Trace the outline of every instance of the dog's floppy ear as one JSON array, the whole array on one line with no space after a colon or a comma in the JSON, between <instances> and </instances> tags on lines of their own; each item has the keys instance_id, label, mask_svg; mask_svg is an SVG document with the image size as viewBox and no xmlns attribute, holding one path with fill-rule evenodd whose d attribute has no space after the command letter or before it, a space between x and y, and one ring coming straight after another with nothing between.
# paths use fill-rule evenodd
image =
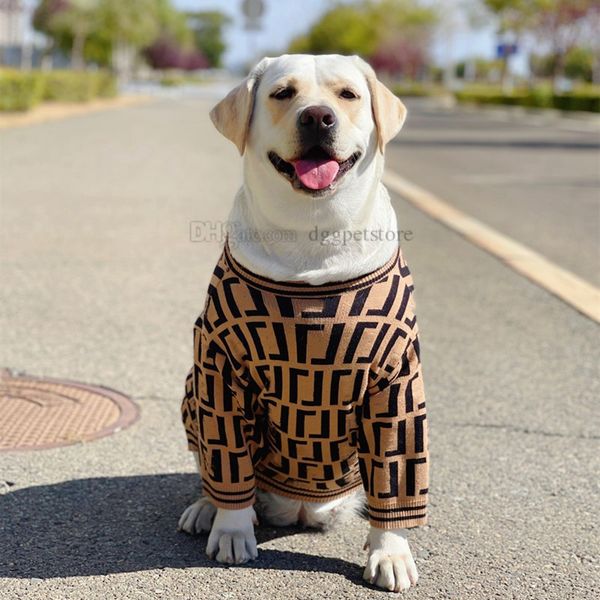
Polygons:
<instances>
[{"instance_id":1,"label":"dog's floppy ear","mask_svg":"<svg viewBox=\"0 0 600 600\"><path fill-rule=\"evenodd\" d=\"M391 90L378 80L373 68L360 57L355 56L354 59L366 78L371 97L372 111L377 130L379 149L383 154L386 144L398 134L402 127L406 118L407 110L405 106L402 102Z\"/></svg>"},{"instance_id":2,"label":"dog's floppy ear","mask_svg":"<svg viewBox=\"0 0 600 600\"><path fill-rule=\"evenodd\" d=\"M210 115L211 119L218 131L235 144L243 156L249 131L256 93L260 79L271 59L265 57L255 66L243 82L235 88L211 110Z\"/></svg>"}]
</instances>

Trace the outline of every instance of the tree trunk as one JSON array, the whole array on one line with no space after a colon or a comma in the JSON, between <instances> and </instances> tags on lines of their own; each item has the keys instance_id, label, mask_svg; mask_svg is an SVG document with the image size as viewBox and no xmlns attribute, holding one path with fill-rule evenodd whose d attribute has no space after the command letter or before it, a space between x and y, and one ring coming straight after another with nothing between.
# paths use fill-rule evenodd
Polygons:
<instances>
[{"instance_id":1,"label":"tree trunk","mask_svg":"<svg viewBox=\"0 0 600 600\"><path fill-rule=\"evenodd\" d=\"M600 55L595 52L592 64L592 83L596 85L600 85Z\"/></svg>"},{"instance_id":2,"label":"tree trunk","mask_svg":"<svg viewBox=\"0 0 600 600\"><path fill-rule=\"evenodd\" d=\"M41 60L40 70L44 71L48 71L52 70L54 61L55 42L52 38L48 37L48 40L45 46Z\"/></svg>"},{"instance_id":3,"label":"tree trunk","mask_svg":"<svg viewBox=\"0 0 600 600\"><path fill-rule=\"evenodd\" d=\"M552 75L552 80L553 88L556 89L558 84L559 78L561 78L562 74L564 70L564 58L562 53L557 53L555 59L553 66Z\"/></svg>"},{"instance_id":4,"label":"tree trunk","mask_svg":"<svg viewBox=\"0 0 600 600\"><path fill-rule=\"evenodd\" d=\"M501 79L501 85L503 93L510 94L514 89L514 83L511 71L510 70L510 55L505 55L502 60Z\"/></svg>"},{"instance_id":5,"label":"tree trunk","mask_svg":"<svg viewBox=\"0 0 600 600\"><path fill-rule=\"evenodd\" d=\"M81 70L85 67L84 54L84 50L86 39L86 32L82 29L77 29L74 34L74 36L71 54L71 65L74 70Z\"/></svg>"}]
</instances>

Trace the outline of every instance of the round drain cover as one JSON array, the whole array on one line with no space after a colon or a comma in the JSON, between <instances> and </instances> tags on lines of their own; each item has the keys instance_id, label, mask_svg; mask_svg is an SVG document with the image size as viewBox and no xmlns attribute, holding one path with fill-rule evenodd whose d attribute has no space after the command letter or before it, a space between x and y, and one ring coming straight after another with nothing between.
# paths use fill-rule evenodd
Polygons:
<instances>
[{"instance_id":1,"label":"round drain cover","mask_svg":"<svg viewBox=\"0 0 600 600\"><path fill-rule=\"evenodd\" d=\"M36 449L43 449L85 442L105 436L131 425L139 416L138 408L128 397L110 389L67 381L23 376L14 376L4 368L0 373L0 451Z\"/></svg>"}]
</instances>

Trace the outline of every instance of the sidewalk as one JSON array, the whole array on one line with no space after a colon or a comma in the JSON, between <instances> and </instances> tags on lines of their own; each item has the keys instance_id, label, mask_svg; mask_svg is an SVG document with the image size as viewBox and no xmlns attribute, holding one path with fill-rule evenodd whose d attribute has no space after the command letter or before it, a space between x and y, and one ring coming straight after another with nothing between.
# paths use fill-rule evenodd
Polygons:
<instances>
[{"instance_id":1,"label":"sidewalk","mask_svg":"<svg viewBox=\"0 0 600 600\"><path fill-rule=\"evenodd\" d=\"M192 324L202 308L207 283L220 250L218 243L190 243L189 221L225 220L241 177L241 163L235 149L214 131L208 117L209 101L185 97L2 132L0 170L2 174L1 277L2 281L0 365L29 373L109 386L133 397L141 408L141 419L129 429L88 444L38 452L0 454L0 599L260 599L271 598L343 600L392 597L362 584L366 522L357 519L350 528L322 534L258 527L259 560L241 568L225 568L205 559L205 537L193 538L176 532L177 517L195 495L197 482L179 419L179 404L192 355ZM414 231L414 239L403 246L416 282L431 431L432 471L430 526L410 535L422 579L409 598L582 600L597 597L600 587L600 548L597 520L600 437L598 422L598 328L584 317L396 197L401 228Z\"/></svg>"}]
</instances>

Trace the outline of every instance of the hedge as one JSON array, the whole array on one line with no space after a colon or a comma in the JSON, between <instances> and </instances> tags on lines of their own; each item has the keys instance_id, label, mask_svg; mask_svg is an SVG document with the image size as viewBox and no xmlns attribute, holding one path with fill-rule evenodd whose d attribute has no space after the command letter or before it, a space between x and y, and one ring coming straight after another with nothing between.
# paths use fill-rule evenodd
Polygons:
<instances>
[{"instance_id":1,"label":"hedge","mask_svg":"<svg viewBox=\"0 0 600 600\"><path fill-rule=\"evenodd\" d=\"M444 90L439 86L416 82L406 82L393 85L392 90L394 94L401 98L404 97L426 97L440 94Z\"/></svg>"},{"instance_id":2,"label":"hedge","mask_svg":"<svg viewBox=\"0 0 600 600\"><path fill-rule=\"evenodd\" d=\"M158 82L163 87L177 87L187 85L197 85L203 83L203 79L199 76L186 74L176 71L170 72L166 71Z\"/></svg>"},{"instance_id":3,"label":"hedge","mask_svg":"<svg viewBox=\"0 0 600 600\"><path fill-rule=\"evenodd\" d=\"M30 109L40 102L43 96L44 90L43 80L39 74L35 73L22 73L17 71L7 70L0 70L0 111L25 111Z\"/></svg>"},{"instance_id":4,"label":"hedge","mask_svg":"<svg viewBox=\"0 0 600 600\"><path fill-rule=\"evenodd\" d=\"M95 72L58 71L40 72L24 72L13 70L0 70L0 111L23 111L31 109L41 100L65 102L86 102L98 97L103 98L114 97L117 93L117 86L115 77L111 73L99 71Z\"/></svg>"},{"instance_id":5,"label":"hedge","mask_svg":"<svg viewBox=\"0 0 600 600\"><path fill-rule=\"evenodd\" d=\"M466 102L481 105L498 105L521 106L532 108L552 108L564 111L575 111L600 112L600 88L596 86L589 86L566 93L559 94L555 93L549 88L525 89L517 89L510 93L504 93L500 88L488 87L475 87L471 88L467 87L454 93L456 98L459 102Z\"/></svg>"},{"instance_id":6,"label":"hedge","mask_svg":"<svg viewBox=\"0 0 600 600\"><path fill-rule=\"evenodd\" d=\"M112 98L118 96L118 91L117 78L109 72L101 71L94 74L97 79L97 96L101 98Z\"/></svg>"},{"instance_id":7,"label":"hedge","mask_svg":"<svg viewBox=\"0 0 600 600\"><path fill-rule=\"evenodd\" d=\"M166 75L161 78L159 82L162 87L176 87L184 85L186 81L184 77L177 75Z\"/></svg>"},{"instance_id":8,"label":"hedge","mask_svg":"<svg viewBox=\"0 0 600 600\"><path fill-rule=\"evenodd\" d=\"M44 99L50 101L73 102L86 102L96 97L112 97L116 95L116 85L115 78L110 74L103 72L50 71L44 74Z\"/></svg>"},{"instance_id":9,"label":"hedge","mask_svg":"<svg viewBox=\"0 0 600 600\"><path fill-rule=\"evenodd\" d=\"M557 109L567 111L577 111L600 112L600 92L591 91L581 91L574 94L555 94L553 97L553 106Z\"/></svg>"}]
</instances>

